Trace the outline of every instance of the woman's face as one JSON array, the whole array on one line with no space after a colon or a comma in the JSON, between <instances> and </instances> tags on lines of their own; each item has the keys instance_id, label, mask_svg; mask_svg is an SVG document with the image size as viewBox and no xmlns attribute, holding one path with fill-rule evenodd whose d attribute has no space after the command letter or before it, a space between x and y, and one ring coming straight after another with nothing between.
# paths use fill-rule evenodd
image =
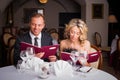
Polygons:
<instances>
[{"instance_id":1,"label":"woman's face","mask_svg":"<svg viewBox=\"0 0 120 80\"><path fill-rule=\"evenodd\" d=\"M80 30L77 26L70 29L70 39L71 41L75 41L79 40L80 34Z\"/></svg>"}]
</instances>

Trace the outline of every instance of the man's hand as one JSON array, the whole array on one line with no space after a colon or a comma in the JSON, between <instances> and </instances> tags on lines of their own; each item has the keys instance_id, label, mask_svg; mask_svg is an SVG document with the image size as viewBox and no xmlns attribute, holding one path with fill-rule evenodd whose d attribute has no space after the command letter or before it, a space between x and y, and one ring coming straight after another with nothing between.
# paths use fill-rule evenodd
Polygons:
<instances>
[{"instance_id":1,"label":"man's hand","mask_svg":"<svg viewBox=\"0 0 120 80\"><path fill-rule=\"evenodd\" d=\"M44 56L45 52L42 52L35 54L36 57L41 58Z\"/></svg>"},{"instance_id":2,"label":"man's hand","mask_svg":"<svg viewBox=\"0 0 120 80\"><path fill-rule=\"evenodd\" d=\"M57 59L58 58L54 55L50 55L52 56L49 56L49 61L51 62L55 62Z\"/></svg>"}]
</instances>

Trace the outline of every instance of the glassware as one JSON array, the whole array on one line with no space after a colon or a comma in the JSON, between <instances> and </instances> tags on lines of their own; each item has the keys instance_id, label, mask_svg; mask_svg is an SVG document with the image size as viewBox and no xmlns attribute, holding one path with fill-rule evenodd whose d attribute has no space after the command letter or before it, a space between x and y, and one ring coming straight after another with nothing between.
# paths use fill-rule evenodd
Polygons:
<instances>
[{"instance_id":1,"label":"glassware","mask_svg":"<svg viewBox=\"0 0 120 80\"><path fill-rule=\"evenodd\" d=\"M27 55L29 59L30 57L30 59L35 56L34 55L35 52L33 47L27 47L27 49L26 49L28 53Z\"/></svg>"},{"instance_id":2,"label":"glassware","mask_svg":"<svg viewBox=\"0 0 120 80\"><path fill-rule=\"evenodd\" d=\"M54 67L54 63L56 62L50 62L49 65L49 74L54 74L55 76Z\"/></svg>"},{"instance_id":3,"label":"glassware","mask_svg":"<svg viewBox=\"0 0 120 80\"><path fill-rule=\"evenodd\" d=\"M73 66L76 66L76 63L78 59L78 56L76 56L76 51L71 51L70 58L71 58L73 62Z\"/></svg>"},{"instance_id":4,"label":"glassware","mask_svg":"<svg viewBox=\"0 0 120 80\"><path fill-rule=\"evenodd\" d=\"M75 51L71 51L70 57L72 61L72 66L73 72L73 76L76 76L77 74L77 70L76 72L78 65L77 67L76 63L78 59L78 56L75 54L79 52ZM71 64L71 63L70 62L70 64Z\"/></svg>"},{"instance_id":5,"label":"glassware","mask_svg":"<svg viewBox=\"0 0 120 80\"><path fill-rule=\"evenodd\" d=\"M87 61L89 58L87 51L84 51L84 57Z\"/></svg>"},{"instance_id":6,"label":"glassware","mask_svg":"<svg viewBox=\"0 0 120 80\"><path fill-rule=\"evenodd\" d=\"M16 68L18 72L22 72L21 66L22 62L22 60L18 60L16 67Z\"/></svg>"},{"instance_id":7,"label":"glassware","mask_svg":"<svg viewBox=\"0 0 120 80\"><path fill-rule=\"evenodd\" d=\"M85 66L86 63L89 58L88 55L87 51L82 51L84 52L80 52L79 57L80 63L81 61L82 66Z\"/></svg>"},{"instance_id":8,"label":"glassware","mask_svg":"<svg viewBox=\"0 0 120 80\"><path fill-rule=\"evenodd\" d=\"M27 61L28 57L27 59L27 51L26 50L22 50L20 53L20 56L23 61Z\"/></svg>"},{"instance_id":9,"label":"glassware","mask_svg":"<svg viewBox=\"0 0 120 80\"><path fill-rule=\"evenodd\" d=\"M44 79L48 78L50 73L48 68L46 66L42 66L41 68L41 72L38 72L38 77L42 79Z\"/></svg>"},{"instance_id":10,"label":"glassware","mask_svg":"<svg viewBox=\"0 0 120 80\"><path fill-rule=\"evenodd\" d=\"M82 67L85 67L87 63L88 58L89 59L87 51L82 51L81 53L80 51L79 58L79 59L81 63ZM85 78L87 76L85 74L87 73L83 72L81 74L81 78Z\"/></svg>"}]
</instances>

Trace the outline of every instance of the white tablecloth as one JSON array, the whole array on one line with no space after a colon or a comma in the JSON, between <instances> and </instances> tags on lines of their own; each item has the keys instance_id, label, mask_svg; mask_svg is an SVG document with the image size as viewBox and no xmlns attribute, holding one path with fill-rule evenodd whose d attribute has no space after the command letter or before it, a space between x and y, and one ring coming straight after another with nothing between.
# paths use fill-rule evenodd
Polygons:
<instances>
[{"instance_id":1,"label":"white tablecloth","mask_svg":"<svg viewBox=\"0 0 120 80\"><path fill-rule=\"evenodd\" d=\"M95 69L93 69L95 70L87 73L85 73L83 74L87 77L84 77L80 76L84 73L78 72L77 73L77 74L73 76L63 76L65 75L61 76L57 77L58 76L51 75L46 79L43 80L119 80L112 75L108 73L101 70ZM18 72L16 68L13 66L8 66L0 68L0 80L42 80L42 79L38 77L38 76L34 74L22 73Z\"/></svg>"}]
</instances>

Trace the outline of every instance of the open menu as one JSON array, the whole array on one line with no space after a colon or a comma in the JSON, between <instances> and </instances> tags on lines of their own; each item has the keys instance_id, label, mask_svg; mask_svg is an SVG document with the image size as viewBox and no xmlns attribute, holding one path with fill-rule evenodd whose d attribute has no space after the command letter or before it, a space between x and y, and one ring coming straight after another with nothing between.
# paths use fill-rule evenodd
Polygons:
<instances>
[{"instance_id":1,"label":"open menu","mask_svg":"<svg viewBox=\"0 0 120 80\"><path fill-rule=\"evenodd\" d=\"M35 53L45 52L44 56L41 58L47 58L51 55L55 55L57 51L58 47L59 49L59 44L57 45L52 45L40 47L32 45L32 44L24 42L21 42L20 45L20 49L22 50L26 50L28 46L29 47L33 47L35 51Z\"/></svg>"},{"instance_id":2,"label":"open menu","mask_svg":"<svg viewBox=\"0 0 120 80\"><path fill-rule=\"evenodd\" d=\"M61 52L60 58L63 60L68 61L66 60L71 60L70 55L70 53L66 52Z\"/></svg>"},{"instance_id":3,"label":"open menu","mask_svg":"<svg viewBox=\"0 0 120 80\"><path fill-rule=\"evenodd\" d=\"M87 61L87 62L91 63L89 62L94 62L98 60L100 56L101 53L99 52L92 52L94 53L89 53L88 56L89 57ZM61 52L61 56L60 54L61 59L67 61L67 60L71 60L70 55L72 53L65 52Z\"/></svg>"}]
</instances>

